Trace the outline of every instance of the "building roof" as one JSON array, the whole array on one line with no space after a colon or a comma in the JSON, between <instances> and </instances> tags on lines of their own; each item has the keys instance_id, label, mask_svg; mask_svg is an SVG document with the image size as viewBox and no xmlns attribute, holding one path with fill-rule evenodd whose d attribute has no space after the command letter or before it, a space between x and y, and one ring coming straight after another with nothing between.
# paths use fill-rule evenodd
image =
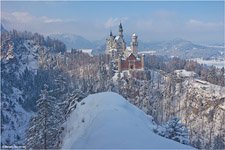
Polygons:
<instances>
[{"instance_id":1,"label":"building roof","mask_svg":"<svg viewBox=\"0 0 225 150\"><path fill-rule=\"evenodd\" d=\"M129 59L136 59L136 56L132 53L126 58Z\"/></svg>"},{"instance_id":2,"label":"building roof","mask_svg":"<svg viewBox=\"0 0 225 150\"><path fill-rule=\"evenodd\" d=\"M110 49L110 51L117 51L117 49Z\"/></svg>"},{"instance_id":3,"label":"building roof","mask_svg":"<svg viewBox=\"0 0 225 150\"><path fill-rule=\"evenodd\" d=\"M120 36L117 36L116 35L115 40L119 40Z\"/></svg>"},{"instance_id":4,"label":"building roof","mask_svg":"<svg viewBox=\"0 0 225 150\"><path fill-rule=\"evenodd\" d=\"M131 51L131 47L126 47L126 50Z\"/></svg>"}]
</instances>

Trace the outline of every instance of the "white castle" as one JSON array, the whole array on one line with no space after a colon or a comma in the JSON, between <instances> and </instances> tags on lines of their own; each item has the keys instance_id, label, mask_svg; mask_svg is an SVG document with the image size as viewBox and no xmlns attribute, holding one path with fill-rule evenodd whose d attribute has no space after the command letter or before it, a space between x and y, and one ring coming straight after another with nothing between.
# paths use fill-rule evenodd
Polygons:
<instances>
[{"instance_id":1,"label":"white castle","mask_svg":"<svg viewBox=\"0 0 225 150\"><path fill-rule=\"evenodd\" d=\"M138 36L134 33L131 38L132 38L132 40L130 44L130 47L126 47L126 43L123 37L123 28L121 22L119 25L119 31L117 36L114 36L111 30L109 36L106 40L106 54L107 54L115 61L118 68L118 71L127 70L140 69L144 69L144 56L143 54L141 58L142 59L138 58L138 42L137 40Z\"/></svg>"},{"instance_id":2,"label":"white castle","mask_svg":"<svg viewBox=\"0 0 225 150\"><path fill-rule=\"evenodd\" d=\"M123 28L121 22L119 25L119 31L117 36L114 36L112 33L112 31L110 31L110 35L108 39L107 37L106 48L106 53L110 55L113 58L118 58L120 54L120 56L124 56L124 55L128 57L132 52L136 57L137 55L137 50L138 44L137 40L138 36L134 33L132 36L132 40L130 44L130 47L126 47L126 43L123 37Z\"/></svg>"}]
</instances>

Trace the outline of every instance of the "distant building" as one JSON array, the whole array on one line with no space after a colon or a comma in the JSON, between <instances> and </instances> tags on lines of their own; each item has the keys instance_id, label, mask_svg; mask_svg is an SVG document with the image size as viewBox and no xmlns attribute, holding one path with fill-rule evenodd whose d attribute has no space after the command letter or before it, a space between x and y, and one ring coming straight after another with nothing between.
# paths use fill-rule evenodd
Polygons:
<instances>
[{"instance_id":1,"label":"distant building","mask_svg":"<svg viewBox=\"0 0 225 150\"><path fill-rule=\"evenodd\" d=\"M122 70L127 70L144 69L144 55L141 55L141 57L138 56L138 42L137 40L138 36L134 33L131 38L132 38L132 40L130 44L130 47L126 47L126 43L123 37L123 28L121 22L119 25L119 31L117 36L114 36L111 30L109 36L106 40L106 54L108 54L114 61L117 67L119 72L124 71Z\"/></svg>"},{"instance_id":2,"label":"distant building","mask_svg":"<svg viewBox=\"0 0 225 150\"><path fill-rule=\"evenodd\" d=\"M183 69L184 70L175 70L174 73L177 77L186 78L192 77L195 78L199 76L194 72L192 71L187 71Z\"/></svg>"}]
</instances>

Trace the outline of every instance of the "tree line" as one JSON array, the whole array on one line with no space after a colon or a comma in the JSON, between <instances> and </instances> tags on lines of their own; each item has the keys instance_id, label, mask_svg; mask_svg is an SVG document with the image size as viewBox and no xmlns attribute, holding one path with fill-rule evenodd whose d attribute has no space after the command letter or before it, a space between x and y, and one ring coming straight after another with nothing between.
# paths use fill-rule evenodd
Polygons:
<instances>
[{"instance_id":1,"label":"tree line","mask_svg":"<svg viewBox=\"0 0 225 150\"><path fill-rule=\"evenodd\" d=\"M214 66L209 66L197 63L197 61L191 60L186 60L175 57L173 58L169 58L165 56L158 56L150 55L146 55L146 67L150 69L154 69L166 71L164 72L168 73L172 73L176 70L179 70L184 69L188 71L192 71L196 73L199 77L202 80L210 82L210 83L222 86L225 86L225 72L224 67L220 68L218 68Z\"/></svg>"}]
</instances>

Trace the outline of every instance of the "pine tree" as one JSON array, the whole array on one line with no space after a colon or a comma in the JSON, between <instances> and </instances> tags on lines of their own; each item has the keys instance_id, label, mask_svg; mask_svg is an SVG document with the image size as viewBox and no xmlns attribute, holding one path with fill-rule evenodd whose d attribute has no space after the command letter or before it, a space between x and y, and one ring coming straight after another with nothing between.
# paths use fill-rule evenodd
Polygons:
<instances>
[{"instance_id":1,"label":"pine tree","mask_svg":"<svg viewBox=\"0 0 225 150\"><path fill-rule=\"evenodd\" d=\"M150 90L149 92L150 85L148 81L144 82L143 82L140 87L139 90L139 97L140 101L141 105L140 103L140 107L145 113L149 114L150 102L149 104L150 96Z\"/></svg>"},{"instance_id":2,"label":"pine tree","mask_svg":"<svg viewBox=\"0 0 225 150\"><path fill-rule=\"evenodd\" d=\"M77 89L75 90L71 93L69 93L68 92L67 97L63 105L65 106L63 106L64 108L64 114L66 118L67 118L70 113L76 108L78 102L82 102L80 101L86 97L86 94L81 91L82 90Z\"/></svg>"},{"instance_id":3,"label":"pine tree","mask_svg":"<svg viewBox=\"0 0 225 150\"><path fill-rule=\"evenodd\" d=\"M223 136L221 135L217 135L214 139L213 145L214 143L213 148L213 149L217 149L220 150L225 149L225 140Z\"/></svg>"},{"instance_id":4,"label":"pine tree","mask_svg":"<svg viewBox=\"0 0 225 150\"><path fill-rule=\"evenodd\" d=\"M45 83L44 88L41 92L40 97L41 98L37 100L37 115L33 118L31 119L29 128L27 134L26 144L27 148L44 149L55 148L55 144L54 143L57 137L58 128L57 115L55 108L55 97L50 96L50 90L49 92L48 87Z\"/></svg>"},{"instance_id":5,"label":"pine tree","mask_svg":"<svg viewBox=\"0 0 225 150\"><path fill-rule=\"evenodd\" d=\"M175 118L170 119L168 122L161 127L157 128L155 131L156 133L162 136L176 141L184 144L189 144L188 130L187 129L182 123L181 124L179 119L175 117Z\"/></svg>"},{"instance_id":6,"label":"pine tree","mask_svg":"<svg viewBox=\"0 0 225 150\"><path fill-rule=\"evenodd\" d=\"M98 73L99 83L99 89L97 90L98 92L107 91L108 85L108 81L107 83L108 79L108 76L105 64L104 63L103 58L104 57L100 56L99 61Z\"/></svg>"},{"instance_id":7,"label":"pine tree","mask_svg":"<svg viewBox=\"0 0 225 150\"><path fill-rule=\"evenodd\" d=\"M223 66L220 71L219 78L219 83L218 84L222 86L225 86L225 70Z\"/></svg>"},{"instance_id":8,"label":"pine tree","mask_svg":"<svg viewBox=\"0 0 225 150\"><path fill-rule=\"evenodd\" d=\"M26 148L29 148L27 149L31 148L36 149L40 148L42 135L39 135L39 132L37 130L41 128L40 123L39 125L37 117L33 117L33 119L32 117L29 123L29 127L26 134L27 134L26 140L25 142Z\"/></svg>"},{"instance_id":9,"label":"pine tree","mask_svg":"<svg viewBox=\"0 0 225 150\"><path fill-rule=\"evenodd\" d=\"M59 97L60 97L68 92L67 90L68 90L66 85L67 85L66 79L61 75L57 75L59 76L55 79L55 82L56 88L53 90L54 96L58 98Z\"/></svg>"}]
</instances>

